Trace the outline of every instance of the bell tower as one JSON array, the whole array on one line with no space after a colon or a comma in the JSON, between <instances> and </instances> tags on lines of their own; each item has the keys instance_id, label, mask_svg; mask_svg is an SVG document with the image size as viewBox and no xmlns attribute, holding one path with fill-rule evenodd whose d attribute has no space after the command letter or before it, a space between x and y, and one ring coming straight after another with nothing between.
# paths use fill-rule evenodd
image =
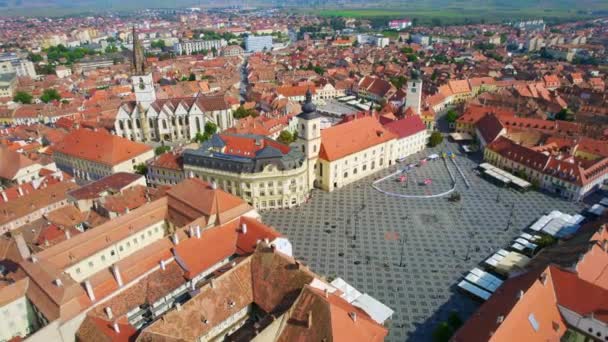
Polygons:
<instances>
[{"instance_id":1,"label":"bell tower","mask_svg":"<svg viewBox=\"0 0 608 342\"><path fill-rule=\"evenodd\" d=\"M321 120L322 116L316 111L316 107L312 102L312 94L309 89L306 94L306 98L305 102L302 106L302 112L296 116L298 124L298 136L296 146L301 149L302 153L305 155L308 166L308 188L312 190L315 178L315 166L317 162L320 148L321 146Z\"/></svg>"},{"instance_id":2,"label":"bell tower","mask_svg":"<svg viewBox=\"0 0 608 342\"><path fill-rule=\"evenodd\" d=\"M418 71L412 71L411 76L407 83L406 100L405 107L411 107L417 115L421 115L422 89L423 83L419 76Z\"/></svg>"},{"instance_id":3,"label":"bell tower","mask_svg":"<svg viewBox=\"0 0 608 342\"><path fill-rule=\"evenodd\" d=\"M137 103L146 111L152 103L156 100L156 96L153 82L152 73L147 71L143 47L136 31L135 27L133 27L133 47L132 70L131 82L136 96Z\"/></svg>"}]
</instances>

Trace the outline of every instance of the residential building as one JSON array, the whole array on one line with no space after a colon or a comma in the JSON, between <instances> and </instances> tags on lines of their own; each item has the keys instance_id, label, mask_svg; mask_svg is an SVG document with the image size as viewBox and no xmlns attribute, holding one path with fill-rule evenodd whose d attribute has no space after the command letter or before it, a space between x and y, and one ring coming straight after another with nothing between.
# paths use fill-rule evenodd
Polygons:
<instances>
[{"instance_id":1,"label":"residential building","mask_svg":"<svg viewBox=\"0 0 608 342\"><path fill-rule=\"evenodd\" d=\"M187 302L202 283L214 277L217 270L231 266L234 261L253 253L257 241L266 241L284 255L292 255L292 245L277 232L257 221L258 213L240 199L212 188L206 183L193 179L175 186L162 197L94 228L73 236L66 234L66 239L35 253L30 252L25 244L19 250L23 258L16 269L11 268L5 276L16 284L23 279L25 288L18 291L0 286L0 298L10 297L9 305L18 300L31 304L31 316L16 316L10 330L2 330L3 334L26 337L32 341L73 341L76 334L81 341L91 328L102 329L91 332L95 338L103 337L108 332L116 333L122 328L123 333L135 333L172 308ZM4 310L7 302L1 301L0 310ZM113 320L120 319L120 326Z\"/></svg>"},{"instance_id":2,"label":"residential building","mask_svg":"<svg viewBox=\"0 0 608 342\"><path fill-rule=\"evenodd\" d=\"M33 161L22 154L11 150L4 145L0 145L0 185L6 186L7 185L17 185L36 180L39 178L40 170L44 167L41 164Z\"/></svg>"},{"instance_id":3,"label":"residential building","mask_svg":"<svg viewBox=\"0 0 608 342\"><path fill-rule=\"evenodd\" d=\"M390 29L399 30L405 29L412 26L413 22L409 19L399 19L397 20L391 20L388 25Z\"/></svg>"},{"instance_id":4,"label":"residential building","mask_svg":"<svg viewBox=\"0 0 608 342\"><path fill-rule=\"evenodd\" d=\"M418 115L412 115L401 119L392 121L384 124L384 127L396 135L397 135L397 139L394 145L394 158L397 160L422 151L427 146L429 135L425 124Z\"/></svg>"},{"instance_id":5,"label":"residential building","mask_svg":"<svg viewBox=\"0 0 608 342\"><path fill-rule=\"evenodd\" d=\"M184 41L174 44L173 48L174 52L178 55L190 55L194 53L205 51L210 51L214 49L217 51L219 51L228 44L224 39L220 40L196 40Z\"/></svg>"},{"instance_id":6,"label":"residential building","mask_svg":"<svg viewBox=\"0 0 608 342\"><path fill-rule=\"evenodd\" d=\"M532 260L524 273L507 279L501 286L454 335L451 340L456 342L497 341L536 341L585 340L604 341L608 333L606 317L601 314L608 303L608 283L603 271L608 260L608 240L607 227L603 225L589 237L587 233L580 233L574 238L544 250Z\"/></svg>"},{"instance_id":7,"label":"residential building","mask_svg":"<svg viewBox=\"0 0 608 342\"><path fill-rule=\"evenodd\" d=\"M580 201L587 195L601 187L608 178L608 156L603 156L594 160L589 160L566 154L551 154L541 148L532 148L520 145L504 136L498 136L495 140L488 144L484 151L484 160L500 168L521 173L529 180L541 188L565 198L576 201Z\"/></svg>"},{"instance_id":8,"label":"residential building","mask_svg":"<svg viewBox=\"0 0 608 342\"><path fill-rule=\"evenodd\" d=\"M158 320L143 330L137 341L173 340L210 341L241 339L256 341L359 341L380 342L387 336L387 329L382 325L393 311L368 295L361 295L372 299L371 305L363 305L352 300L333 283L327 283L296 260L276 252L269 244L260 244L254 253L210 283L204 285L194 297L183 305L167 313L162 320ZM188 324L195 316L204 324Z\"/></svg>"},{"instance_id":9,"label":"residential building","mask_svg":"<svg viewBox=\"0 0 608 342\"><path fill-rule=\"evenodd\" d=\"M148 171L146 175L147 181L148 184L153 187L157 187L167 185L169 186L177 184L185 179L182 151L170 151L157 156L152 160L148 162Z\"/></svg>"},{"instance_id":10,"label":"residential building","mask_svg":"<svg viewBox=\"0 0 608 342\"><path fill-rule=\"evenodd\" d=\"M95 181L67 193L67 198L69 202L74 204L80 211L85 212L91 210L94 206L95 201L103 197L121 193L125 190L138 185L142 186L146 186L146 180L144 176L139 174L124 172L118 172Z\"/></svg>"},{"instance_id":11,"label":"residential building","mask_svg":"<svg viewBox=\"0 0 608 342\"><path fill-rule=\"evenodd\" d=\"M95 181L118 172L134 172L134 167L154 157L154 151L150 146L100 131L91 131L84 129L78 129L65 136L63 140L53 146L53 159L59 169L73 176L79 184Z\"/></svg>"},{"instance_id":12,"label":"residential building","mask_svg":"<svg viewBox=\"0 0 608 342\"><path fill-rule=\"evenodd\" d=\"M277 142L267 137L258 135L216 134L198 149L194 150L186 150L183 154L183 161L185 174L190 177L196 177L215 184L225 191L241 197L257 209L289 208L303 203L307 200L310 189L307 178L307 167L303 153L297 149Z\"/></svg>"},{"instance_id":13,"label":"residential building","mask_svg":"<svg viewBox=\"0 0 608 342\"><path fill-rule=\"evenodd\" d=\"M37 76L34 66L32 62L26 59L21 58L15 54L11 53L0 54L0 74L11 73L16 73L17 77L25 77L36 78Z\"/></svg>"},{"instance_id":14,"label":"residential building","mask_svg":"<svg viewBox=\"0 0 608 342\"><path fill-rule=\"evenodd\" d=\"M239 56L243 55L245 51L244 51L242 47L238 45L230 45L223 47L221 50L221 55L224 56L230 57L231 56Z\"/></svg>"},{"instance_id":15,"label":"residential building","mask_svg":"<svg viewBox=\"0 0 608 342\"><path fill-rule=\"evenodd\" d=\"M69 204L65 193L78 187L73 181L65 181L37 189L27 194L7 202L0 203L0 235L39 219L45 214L52 211L63 207Z\"/></svg>"},{"instance_id":16,"label":"residential building","mask_svg":"<svg viewBox=\"0 0 608 342\"><path fill-rule=\"evenodd\" d=\"M12 98L14 95L14 91L16 87L17 81L16 73L6 73L4 74L0 74L0 98L5 97L7 97Z\"/></svg>"},{"instance_id":17,"label":"residential building","mask_svg":"<svg viewBox=\"0 0 608 342\"><path fill-rule=\"evenodd\" d=\"M272 50L273 44L273 36L253 36L251 35L245 38L245 48L246 52L257 52L268 51Z\"/></svg>"},{"instance_id":18,"label":"residential building","mask_svg":"<svg viewBox=\"0 0 608 342\"><path fill-rule=\"evenodd\" d=\"M387 99L391 97L396 91L395 87L389 82L383 79L379 78L375 76L366 76L359 81L358 86L357 92L358 96L367 99L377 102L379 102L383 99Z\"/></svg>"},{"instance_id":19,"label":"residential building","mask_svg":"<svg viewBox=\"0 0 608 342\"><path fill-rule=\"evenodd\" d=\"M358 34L357 37L357 42L362 45L367 44L373 45L382 48L388 46L389 42L389 38L380 35Z\"/></svg>"}]
</instances>

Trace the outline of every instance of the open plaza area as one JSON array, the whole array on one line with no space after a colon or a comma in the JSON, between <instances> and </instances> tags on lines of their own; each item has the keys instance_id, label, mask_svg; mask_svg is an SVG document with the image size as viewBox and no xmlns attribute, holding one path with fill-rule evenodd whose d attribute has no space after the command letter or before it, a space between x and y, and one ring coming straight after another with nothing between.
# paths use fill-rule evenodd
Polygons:
<instances>
[{"instance_id":1,"label":"open plaza area","mask_svg":"<svg viewBox=\"0 0 608 342\"><path fill-rule=\"evenodd\" d=\"M499 187L480 177L475 170L479 160L470 159L457 152L458 145L447 143L437 148L425 150L390 168L331 193L315 190L309 202L295 209L262 212L265 222L277 228L294 243L296 256L304 261L315 271L328 277L340 276L360 290L368 293L395 310L390 330L389 341L431 341L433 329L453 311L457 311L461 319L466 320L480 303L458 290L456 285L466 273L500 248L508 248L512 240L542 215L554 210L572 214L580 212L584 204L565 201L537 191L521 192ZM450 171L456 181L455 189L461 196L461 201L449 201L450 195L431 198L405 198L384 193L372 187L372 183L426 156L445 152L456 152L455 162L439 160L429 162L410 171L405 182L400 182L396 175L377 184L377 188L392 194L417 195L431 195L449 190L451 186ZM433 183L426 185L419 184L425 179L431 179ZM463 178L468 179L469 188Z\"/></svg>"}]
</instances>

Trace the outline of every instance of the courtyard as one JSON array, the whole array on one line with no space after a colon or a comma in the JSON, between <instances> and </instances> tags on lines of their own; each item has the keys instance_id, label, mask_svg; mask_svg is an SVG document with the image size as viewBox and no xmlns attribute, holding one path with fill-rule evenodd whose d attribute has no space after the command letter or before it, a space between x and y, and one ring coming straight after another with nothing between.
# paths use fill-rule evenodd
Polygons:
<instances>
[{"instance_id":1,"label":"courtyard","mask_svg":"<svg viewBox=\"0 0 608 342\"><path fill-rule=\"evenodd\" d=\"M310 266L313 271L331 278L339 276L363 292L367 292L390 307L395 311L390 327L388 341L432 341L432 331L439 322L446 320L451 311L456 311L464 321L481 303L456 290L456 285L462 276L497 249L507 247L509 242L541 215L555 209L572 214L582 210L582 204L568 202L536 191L524 193L498 187L478 176L474 169L479 161L459 154L457 144L446 143L439 148L429 149L412 156L407 160L332 193L314 190L310 201L298 208L262 212L264 221L286 235L293 243L295 256ZM447 151L458 154L454 161L437 160L412 171L411 178L404 184L392 177L378 184L381 189L404 194L423 194L445 191L451 187L448 167L456 181L456 190L463 198L458 202L450 202L447 196L431 198L401 198L387 195L371 187L373 182L431 154ZM434 183L430 186L421 186L418 181L430 177ZM470 188L462 179L467 178Z\"/></svg>"}]
</instances>

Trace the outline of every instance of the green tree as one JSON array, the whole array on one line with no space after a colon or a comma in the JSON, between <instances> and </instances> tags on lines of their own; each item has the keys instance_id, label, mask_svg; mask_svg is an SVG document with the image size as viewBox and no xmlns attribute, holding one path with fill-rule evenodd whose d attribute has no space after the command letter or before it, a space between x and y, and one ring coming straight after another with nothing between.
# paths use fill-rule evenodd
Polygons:
<instances>
[{"instance_id":1,"label":"green tree","mask_svg":"<svg viewBox=\"0 0 608 342\"><path fill-rule=\"evenodd\" d=\"M172 149L168 146L163 145L155 148L155 155L157 155L157 156L165 153L171 150Z\"/></svg>"},{"instance_id":2,"label":"green tree","mask_svg":"<svg viewBox=\"0 0 608 342\"><path fill-rule=\"evenodd\" d=\"M194 73L190 73L188 80L191 81L196 81L196 75Z\"/></svg>"},{"instance_id":3,"label":"green tree","mask_svg":"<svg viewBox=\"0 0 608 342\"><path fill-rule=\"evenodd\" d=\"M406 83L407 81L407 79L402 75L394 77L390 77L389 81L398 89L402 88Z\"/></svg>"},{"instance_id":4,"label":"green tree","mask_svg":"<svg viewBox=\"0 0 608 342\"><path fill-rule=\"evenodd\" d=\"M407 60L410 62L414 62L418 61L418 56L415 54L408 54L407 56Z\"/></svg>"},{"instance_id":5,"label":"green tree","mask_svg":"<svg viewBox=\"0 0 608 342\"><path fill-rule=\"evenodd\" d=\"M43 59L43 57L39 54L30 53L29 55L29 59L34 63L37 63L42 61Z\"/></svg>"},{"instance_id":6,"label":"green tree","mask_svg":"<svg viewBox=\"0 0 608 342\"><path fill-rule=\"evenodd\" d=\"M446 118L447 122L452 123L453 123L457 120L458 116L457 112L453 109L449 109L446 115Z\"/></svg>"},{"instance_id":7,"label":"green tree","mask_svg":"<svg viewBox=\"0 0 608 342\"><path fill-rule=\"evenodd\" d=\"M556 120L569 121L574 121L573 113L567 108L564 108L557 113L556 112L555 118Z\"/></svg>"},{"instance_id":8,"label":"green tree","mask_svg":"<svg viewBox=\"0 0 608 342\"><path fill-rule=\"evenodd\" d=\"M46 89L44 90L42 96L41 94L40 100L46 103L48 103L52 101L57 101L61 100L61 96L56 89L49 88L51 89Z\"/></svg>"},{"instance_id":9,"label":"green tree","mask_svg":"<svg viewBox=\"0 0 608 342\"><path fill-rule=\"evenodd\" d=\"M294 136L290 131L286 130L285 130L281 132L277 140L282 143L285 144L289 144L295 141Z\"/></svg>"},{"instance_id":10,"label":"green tree","mask_svg":"<svg viewBox=\"0 0 608 342\"><path fill-rule=\"evenodd\" d=\"M233 114L234 118L239 119L245 118L249 116L255 116L255 111L252 109L246 109L242 106L239 106L235 111Z\"/></svg>"},{"instance_id":11,"label":"green tree","mask_svg":"<svg viewBox=\"0 0 608 342\"><path fill-rule=\"evenodd\" d=\"M118 52L118 48L113 44L112 45L108 45L105 50L105 53L114 53Z\"/></svg>"},{"instance_id":12,"label":"green tree","mask_svg":"<svg viewBox=\"0 0 608 342\"><path fill-rule=\"evenodd\" d=\"M429 141L429 145L430 147L434 147L442 143L443 141L443 137L440 132L436 131L434 131L431 135Z\"/></svg>"},{"instance_id":13,"label":"green tree","mask_svg":"<svg viewBox=\"0 0 608 342\"><path fill-rule=\"evenodd\" d=\"M154 48L162 49L166 47L165 42L164 40L156 40L151 43L151 47Z\"/></svg>"},{"instance_id":14,"label":"green tree","mask_svg":"<svg viewBox=\"0 0 608 342\"><path fill-rule=\"evenodd\" d=\"M146 164L144 163L139 163L141 164L136 164L134 167L135 173L143 175L146 175L147 173L148 168Z\"/></svg>"},{"instance_id":15,"label":"green tree","mask_svg":"<svg viewBox=\"0 0 608 342\"><path fill-rule=\"evenodd\" d=\"M203 133L199 132L195 135L194 141L200 143L202 143L210 139L217 131L217 125L214 123L209 121L205 124Z\"/></svg>"},{"instance_id":16,"label":"green tree","mask_svg":"<svg viewBox=\"0 0 608 342\"><path fill-rule=\"evenodd\" d=\"M433 339L433 341L438 342L447 342L453 334L454 332L447 322L441 322L433 331L432 335Z\"/></svg>"},{"instance_id":17,"label":"green tree","mask_svg":"<svg viewBox=\"0 0 608 342\"><path fill-rule=\"evenodd\" d=\"M25 104L30 104L32 101L33 100L33 96L30 94L24 91L17 91L13 98L13 101L18 102Z\"/></svg>"}]
</instances>

